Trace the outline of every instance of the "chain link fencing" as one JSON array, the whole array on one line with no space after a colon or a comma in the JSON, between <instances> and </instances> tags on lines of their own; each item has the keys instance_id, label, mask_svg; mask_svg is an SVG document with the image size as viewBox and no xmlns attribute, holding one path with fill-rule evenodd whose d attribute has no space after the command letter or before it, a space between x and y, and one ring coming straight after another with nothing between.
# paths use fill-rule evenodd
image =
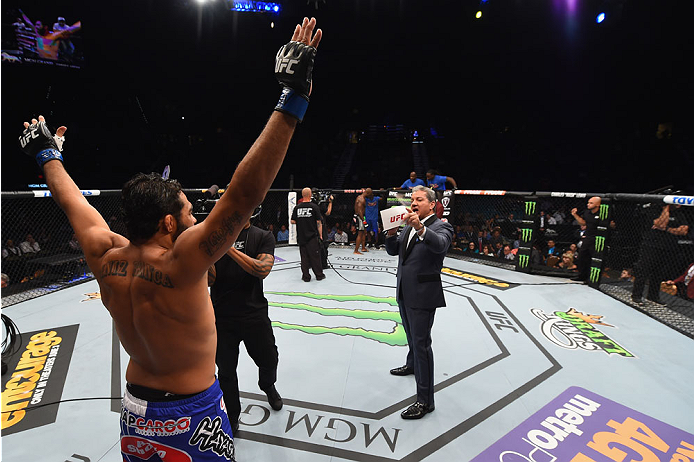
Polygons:
<instances>
[{"instance_id":1,"label":"chain link fencing","mask_svg":"<svg viewBox=\"0 0 694 462\"><path fill-rule=\"evenodd\" d=\"M448 256L509 269L561 278L577 278L582 257L589 270L587 284L694 338L694 302L686 286L694 275L694 200L685 196L665 196L622 194L600 194L602 202L596 213L599 234L592 240L584 239L585 232L572 214L574 208L580 217L586 209L587 200L595 194L457 190L440 194L436 212L454 226L455 236ZM2 306L7 306L89 280L93 278L65 215L44 191L2 193ZM355 242L354 203L361 190L314 190L311 197L325 215L325 241L331 245L350 246ZM279 246L291 244L290 207L302 196L299 190L270 190L252 223L272 231ZM99 211L114 232L126 235L121 216L119 190L83 192L88 201ZM213 208L215 199L201 189L185 189L199 222ZM396 190L374 190L374 198L380 210L395 205L409 204L409 193ZM372 221L367 237L367 246L380 247L385 243L380 223ZM664 230L654 229L654 220L662 221L665 208L669 211ZM580 253L581 245L590 245L590 253Z\"/></svg>"}]
</instances>

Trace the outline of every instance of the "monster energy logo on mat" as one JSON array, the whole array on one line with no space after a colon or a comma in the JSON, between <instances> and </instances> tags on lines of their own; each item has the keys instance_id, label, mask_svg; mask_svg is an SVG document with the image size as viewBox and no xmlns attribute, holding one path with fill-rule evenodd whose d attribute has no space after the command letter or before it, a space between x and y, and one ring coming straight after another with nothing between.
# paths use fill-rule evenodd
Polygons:
<instances>
[{"instance_id":1,"label":"monster energy logo on mat","mask_svg":"<svg viewBox=\"0 0 694 462\"><path fill-rule=\"evenodd\" d=\"M595 248L596 252L600 252L604 251L605 241L605 237L603 236L596 236L595 241Z\"/></svg>"},{"instance_id":2,"label":"monster energy logo on mat","mask_svg":"<svg viewBox=\"0 0 694 462\"><path fill-rule=\"evenodd\" d=\"M531 240L532 238L533 230L530 228L524 228L520 231L522 231L522 236L521 234L522 240L527 242Z\"/></svg>"},{"instance_id":3,"label":"monster energy logo on mat","mask_svg":"<svg viewBox=\"0 0 694 462\"><path fill-rule=\"evenodd\" d=\"M608 214L609 206L608 204L602 204L600 205L599 214L600 220L604 220L607 219Z\"/></svg>"},{"instance_id":4,"label":"monster energy logo on mat","mask_svg":"<svg viewBox=\"0 0 694 462\"><path fill-rule=\"evenodd\" d=\"M590 270L590 281L595 284L598 280L600 275L600 268L596 267L591 267Z\"/></svg>"},{"instance_id":5,"label":"monster energy logo on mat","mask_svg":"<svg viewBox=\"0 0 694 462\"><path fill-rule=\"evenodd\" d=\"M536 202L532 201L526 201L525 204L525 211L526 215L531 215L535 213L535 210Z\"/></svg>"},{"instance_id":6,"label":"monster energy logo on mat","mask_svg":"<svg viewBox=\"0 0 694 462\"><path fill-rule=\"evenodd\" d=\"M524 268L525 268L528 266L529 262L529 256L527 255L520 255L519 258L519 267Z\"/></svg>"},{"instance_id":7,"label":"monster energy logo on mat","mask_svg":"<svg viewBox=\"0 0 694 462\"><path fill-rule=\"evenodd\" d=\"M361 337L391 346L402 346L407 345L407 340L395 297L380 297L365 295L340 295L318 294L307 292L283 292L269 291L265 293L295 300L296 301L269 301L268 306L291 310L309 312L321 315L326 325L306 325L295 322L287 322L273 321L272 326L285 330L293 330L315 335L322 334L331 334L343 336ZM390 330L373 330L360 327L345 327L343 318L351 318L369 323L374 321L390 323ZM301 298L324 303L337 302L344 305L340 307L328 307L301 302ZM370 304L383 306L384 310L357 309L352 304ZM336 320L329 323L330 317Z\"/></svg>"}]
</instances>

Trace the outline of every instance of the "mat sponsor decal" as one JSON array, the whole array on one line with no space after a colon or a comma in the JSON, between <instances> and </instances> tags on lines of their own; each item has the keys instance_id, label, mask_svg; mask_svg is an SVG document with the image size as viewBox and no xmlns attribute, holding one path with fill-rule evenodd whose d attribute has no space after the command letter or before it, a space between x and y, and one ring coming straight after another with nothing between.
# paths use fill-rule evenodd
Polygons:
<instances>
[{"instance_id":1,"label":"mat sponsor decal","mask_svg":"<svg viewBox=\"0 0 694 462\"><path fill-rule=\"evenodd\" d=\"M1 429L4 436L55 422L58 409L78 330L79 324L51 329L22 333L22 345L16 354L4 359L8 366L8 372L2 376L2 412Z\"/></svg>"},{"instance_id":2,"label":"mat sponsor decal","mask_svg":"<svg viewBox=\"0 0 694 462\"><path fill-rule=\"evenodd\" d=\"M317 443L328 442L342 444L350 444L362 451L378 448L383 454L392 454L396 452L402 429L379 425L375 422L367 423L364 419L352 418L341 413L332 413L324 411L302 410L287 410L282 423L284 431L282 438L289 441L293 438L305 439ZM271 409L265 404L252 403L247 405L240 416L240 423L250 429L264 424L271 418ZM359 458L358 453L354 453L354 460L369 460L365 458ZM243 439L249 438L247 433Z\"/></svg>"},{"instance_id":3,"label":"mat sponsor decal","mask_svg":"<svg viewBox=\"0 0 694 462\"><path fill-rule=\"evenodd\" d=\"M634 358L635 356L600 330L596 326L615 328L616 327L602 321L603 315L584 314L571 307L567 312L558 311L547 313L539 309L534 308L529 311L536 317L542 321L540 329L544 337L556 345L566 349L592 351L602 351L610 355L616 355L624 357Z\"/></svg>"},{"instance_id":4,"label":"mat sponsor decal","mask_svg":"<svg viewBox=\"0 0 694 462\"><path fill-rule=\"evenodd\" d=\"M100 292L94 292L92 293L87 293L83 294L86 298L80 301L81 302L85 302L95 300L101 300L101 296Z\"/></svg>"},{"instance_id":5,"label":"mat sponsor decal","mask_svg":"<svg viewBox=\"0 0 694 462\"><path fill-rule=\"evenodd\" d=\"M349 327L337 325L305 325L276 321L271 322L273 326L285 330L297 330L309 334L333 334L343 336L355 336L372 340L392 346L402 346L407 345L407 340L395 297L380 297L365 295L341 295L319 294L308 292L285 292L265 291L266 295L277 295L286 297L297 298L297 303L286 301L269 301L268 305L281 308L306 311L319 314L328 317L345 317L359 320L390 321L394 327L389 331L382 331L370 330L359 327ZM361 303L365 302L385 305L389 307L395 307L395 310L387 309L378 311L361 309L348 306L337 308L320 306L302 302L300 298L324 302Z\"/></svg>"},{"instance_id":6,"label":"mat sponsor decal","mask_svg":"<svg viewBox=\"0 0 694 462\"><path fill-rule=\"evenodd\" d=\"M508 462L522 461L565 462L647 461L652 462L689 462L694 460L694 435L580 387L570 387L549 403L476 457L470 462L487 462L491 461Z\"/></svg>"},{"instance_id":7,"label":"mat sponsor decal","mask_svg":"<svg viewBox=\"0 0 694 462\"><path fill-rule=\"evenodd\" d=\"M471 282L473 282L501 290L507 290L519 286L520 284L498 280L473 273L462 271L447 267L443 267L441 271L444 274L460 279Z\"/></svg>"}]
</instances>

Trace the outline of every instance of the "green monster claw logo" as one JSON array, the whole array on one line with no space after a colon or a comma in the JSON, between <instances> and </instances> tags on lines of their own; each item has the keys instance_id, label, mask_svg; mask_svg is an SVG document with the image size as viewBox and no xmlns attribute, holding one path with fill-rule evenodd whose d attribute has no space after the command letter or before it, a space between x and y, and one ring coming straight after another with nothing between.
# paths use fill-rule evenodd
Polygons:
<instances>
[{"instance_id":1,"label":"green monster claw logo","mask_svg":"<svg viewBox=\"0 0 694 462\"><path fill-rule=\"evenodd\" d=\"M524 228L520 231L522 231L522 236L521 236L523 241L528 242L532 239L533 230L530 228Z\"/></svg>"},{"instance_id":2,"label":"green monster claw logo","mask_svg":"<svg viewBox=\"0 0 694 462\"><path fill-rule=\"evenodd\" d=\"M271 322L273 326L286 330L297 330L309 334L334 334L344 336L356 336L372 340L392 346L404 346L408 344L399 311L384 310L380 311L346 308L329 308L303 303L279 302L268 302L269 306L295 310L303 310L319 314L323 316L337 316L368 320L392 321L394 325L390 332L384 332L351 327L307 326L276 321ZM396 297L379 297L364 295L339 295L317 294L306 292L269 292L265 293L291 297L301 297L316 300L338 301L342 303L357 302L383 303L393 307L397 307Z\"/></svg>"},{"instance_id":3,"label":"green monster claw logo","mask_svg":"<svg viewBox=\"0 0 694 462\"><path fill-rule=\"evenodd\" d=\"M601 252L604 250L605 242L605 237L603 236L596 236L595 239L595 248L596 252Z\"/></svg>"},{"instance_id":4,"label":"green monster claw logo","mask_svg":"<svg viewBox=\"0 0 694 462\"><path fill-rule=\"evenodd\" d=\"M528 201L526 202L525 203L525 211L526 215L531 215L535 213L535 210L536 202L532 201Z\"/></svg>"},{"instance_id":5,"label":"green monster claw logo","mask_svg":"<svg viewBox=\"0 0 694 462\"><path fill-rule=\"evenodd\" d=\"M608 215L609 205L607 204L602 204L600 205L599 214L600 220L604 220L607 219Z\"/></svg>"},{"instance_id":6,"label":"green monster claw logo","mask_svg":"<svg viewBox=\"0 0 694 462\"><path fill-rule=\"evenodd\" d=\"M529 256L527 255L520 255L519 258L519 266L522 268L524 268L528 266L529 262Z\"/></svg>"},{"instance_id":7,"label":"green monster claw logo","mask_svg":"<svg viewBox=\"0 0 694 462\"><path fill-rule=\"evenodd\" d=\"M598 280L600 275L600 268L595 267L591 267L590 270L590 281L595 284Z\"/></svg>"}]
</instances>

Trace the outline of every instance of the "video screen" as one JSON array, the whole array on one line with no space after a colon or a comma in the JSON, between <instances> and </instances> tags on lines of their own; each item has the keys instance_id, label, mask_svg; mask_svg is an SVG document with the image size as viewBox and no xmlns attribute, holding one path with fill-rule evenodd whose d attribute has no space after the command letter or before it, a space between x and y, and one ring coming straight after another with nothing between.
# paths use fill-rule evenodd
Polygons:
<instances>
[{"instance_id":1,"label":"video screen","mask_svg":"<svg viewBox=\"0 0 694 462\"><path fill-rule=\"evenodd\" d=\"M8 8L3 11L2 24L2 66L29 64L78 69L84 67L84 60L81 30L81 22L79 18L72 18L67 15L56 14L39 8L28 9L16 8Z\"/></svg>"}]
</instances>

